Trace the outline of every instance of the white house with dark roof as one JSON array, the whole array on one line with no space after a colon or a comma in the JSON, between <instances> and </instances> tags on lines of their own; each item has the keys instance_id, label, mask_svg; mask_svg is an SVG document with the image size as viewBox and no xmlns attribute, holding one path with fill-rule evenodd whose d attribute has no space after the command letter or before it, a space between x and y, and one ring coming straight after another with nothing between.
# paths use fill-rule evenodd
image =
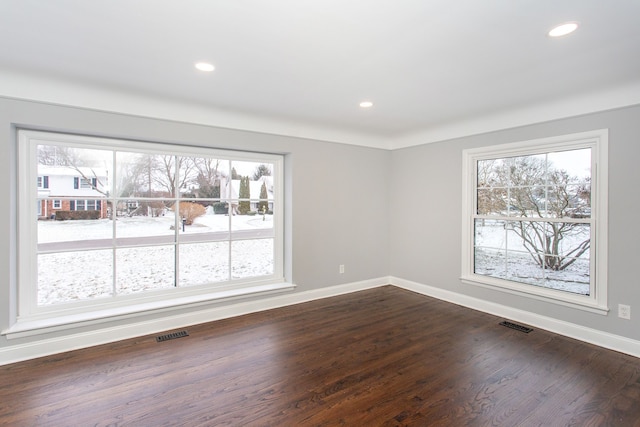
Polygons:
<instances>
[{"instance_id":1,"label":"white house with dark roof","mask_svg":"<svg viewBox=\"0 0 640 427\"><path fill-rule=\"evenodd\" d=\"M50 219L55 217L57 211L100 211L100 218L107 218L108 212L106 198L108 186L108 174L105 169L80 167L76 168L61 166L52 166L38 165L37 188L39 201L37 214L40 219Z\"/></svg>"}]
</instances>

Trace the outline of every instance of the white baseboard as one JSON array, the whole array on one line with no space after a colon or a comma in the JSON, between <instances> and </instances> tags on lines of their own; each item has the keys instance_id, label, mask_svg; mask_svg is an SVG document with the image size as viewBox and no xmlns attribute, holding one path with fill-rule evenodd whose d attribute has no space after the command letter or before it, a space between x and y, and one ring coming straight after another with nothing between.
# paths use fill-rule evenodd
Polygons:
<instances>
[{"instance_id":1,"label":"white baseboard","mask_svg":"<svg viewBox=\"0 0 640 427\"><path fill-rule=\"evenodd\" d=\"M187 313L164 316L156 319L144 321L133 321L124 325L99 328L87 332L75 333L53 338L46 338L30 341L26 343L17 343L0 349L0 365L4 365L17 362L69 351L166 331L252 313L344 294L377 287L389 284L388 277L374 279L307 291L288 293L252 301L240 302L228 305L194 310Z\"/></svg>"},{"instance_id":2,"label":"white baseboard","mask_svg":"<svg viewBox=\"0 0 640 427\"><path fill-rule=\"evenodd\" d=\"M390 284L401 288L473 309L520 322L556 333L634 356L640 358L640 341L634 340L502 305L422 284L394 277L383 277L374 279L307 291L284 294L253 301L240 302L229 305L197 310L187 313L165 316L161 318L145 321L137 321L125 325L102 328L86 332L72 334L13 345L0 349L0 365L8 364L35 358L122 340L186 327L194 325L316 300L378 287Z\"/></svg>"},{"instance_id":3,"label":"white baseboard","mask_svg":"<svg viewBox=\"0 0 640 427\"><path fill-rule=\"evenodd\" d=\"M418 293L497 316L517 321L565 336L640 358L640 341L635 340L552 318L480 299L460 294L439 288L394 277L389 277L389 283L395 286Z\"/></svg>"}]
</instances>

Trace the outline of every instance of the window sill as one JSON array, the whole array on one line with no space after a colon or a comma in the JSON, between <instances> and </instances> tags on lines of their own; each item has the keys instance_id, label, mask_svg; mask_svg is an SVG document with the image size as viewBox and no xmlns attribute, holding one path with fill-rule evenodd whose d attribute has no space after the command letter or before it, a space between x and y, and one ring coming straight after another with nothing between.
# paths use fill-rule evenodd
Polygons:
<instances>
[{"instance_id":1,"label":"window sill","mask_svg":"<svg viewBox=\"0 0 640 427\"><path fill-rule=\"evenodd\" d=\"M539 288L531 285L507 284L503 284L502 281L488 279L483 276L469 275L460 277L462 283L475 286L479 286L490 289L511 294L573 308L602 315L607 315L610 309L605 305L600 305L593 299L586 296L579 295L575 295L551 289Z\"/></svg>"},{"instance_id":2,"label":"window sill","mask_svg":"<svg viewBox=\"0 0 640 427\"><path fill-rule=\"evenodd\" d=\"M279 292L289 291L295 288L295 284L283 282L279 283L265 284L229 289L221 289L210 293L173 298L160 301L148 302L121 307L104 309L83 313L47 317L46 319L18 319L12 326L1 333L8 339L14 339L23 337L40 335L54 332L131 318L179 309L201 306L210 303L216 303L228 301L244 297L266 295Z\"/></svg>"}]
</instances>

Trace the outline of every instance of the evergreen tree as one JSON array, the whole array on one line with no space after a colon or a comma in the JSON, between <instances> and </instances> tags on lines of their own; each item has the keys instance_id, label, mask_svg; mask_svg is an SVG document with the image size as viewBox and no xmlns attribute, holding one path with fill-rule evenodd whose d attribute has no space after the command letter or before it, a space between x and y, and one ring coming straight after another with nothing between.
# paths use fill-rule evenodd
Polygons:
<instances>
[{"instance_id":1,"label":"evergreen tree","mask_svg":"<svg viewBox=\"0 0 640 427\"><path fill-rule=\"evenodd\" d=\"M242 178L237 172L235 168L236 167L232 167L231 174L231 179L234 180L242 179Z\"/></svg>"},{"instance_id":2,"label":"evergreen tree","mask_svg":"<svg viewBox=\"0 0 640 427\"><path fill-rule=\"evenodd\" d=\"M260 201L258 205L258 209L260 213L264 213L268 211L268 195L267 190L266 183L263 182L260 193Z\"/></svg>"},{"instance_id":3,"label":"evergreen tree","mask_svg":"<svg viewBox=\"0 0 640 427\"><path fill-rule=\"evenodd\" d=\"M270 165L265 164L261 164L256 167L256 168L254 172L253 179L255 181L259 180L262 176L271 176L271 169Z\"/></svg>"},{"instance_id":4,"label":"evergreen tree","mask_svg":"<svg viewBox=\"0 0 640 427\"><path fill-rule=\"evenodd\" d=\"M220 184L219 180L216 180L212 183L208 180L206 178L203 174L199 174L196 179L198 186L197 192L197 196L203 198L207 198L220 199Z\"/></svg>"},{"instance_id":5,"label":"evergreen tree","mask_svg":"<svg viewBox=\"0 0 640 427\"><path fill-rule=\"evenodd\" d=\"M239 196L240 200L238 208L239 214L243 215L247 214L250 210L250 201L248 200L250 197L250 185L249 176L244 176L246 177L241 177L240 181Z\"/></svg>"}]
</instances>

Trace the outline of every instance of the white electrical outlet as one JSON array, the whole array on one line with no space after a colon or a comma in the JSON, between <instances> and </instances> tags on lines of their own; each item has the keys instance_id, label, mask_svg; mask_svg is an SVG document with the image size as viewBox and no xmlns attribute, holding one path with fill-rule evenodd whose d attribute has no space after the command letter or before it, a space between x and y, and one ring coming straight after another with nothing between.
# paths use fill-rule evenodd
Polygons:
<instances>
[{"instance_id":1,"label":"white electrical outlet","mask_svg":"<svg viewBox=\"0 0 640 427\"><path fill-rule=\"evenodd\" d=\"M344 274L345 270L345 266L343 265L339 265L339 272L340 274Z\"/></svg>"},{"instance_id":2,"label":"white electrical outlet","mask_svg":"<svg viewBox=\"0 0 640 427\"><path fill-rule=\"evenodd\" d=\"M618 317L630 320L631 312L631 308L629 305L619 304L618 307Z\"/></svg>"}]
</instances>

